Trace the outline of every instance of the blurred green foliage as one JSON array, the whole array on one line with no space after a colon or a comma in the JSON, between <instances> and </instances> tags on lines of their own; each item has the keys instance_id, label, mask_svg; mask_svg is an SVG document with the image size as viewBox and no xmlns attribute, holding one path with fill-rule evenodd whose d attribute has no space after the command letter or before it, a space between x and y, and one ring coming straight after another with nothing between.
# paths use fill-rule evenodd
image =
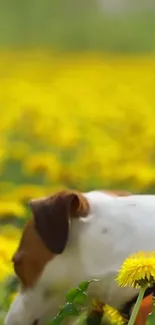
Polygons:
<instances>
[{"instance_id":1,"label":"blurred green foliage","mask_svg":"<svg viewBox=\"0 0 155 325\"><path fill-rule=\"evenodd\" d=\"M104 12L95 0L71 0L18 0L14 1L10 0L1 0L0 5L0 47L46 47L62 51L78 51L82 50L87 51L101 50L127 53L136 52L149 52L155 50L155 11L147 10L139 12L126 12L114 14L108 14Z\"/></svg>"}]
</instances>

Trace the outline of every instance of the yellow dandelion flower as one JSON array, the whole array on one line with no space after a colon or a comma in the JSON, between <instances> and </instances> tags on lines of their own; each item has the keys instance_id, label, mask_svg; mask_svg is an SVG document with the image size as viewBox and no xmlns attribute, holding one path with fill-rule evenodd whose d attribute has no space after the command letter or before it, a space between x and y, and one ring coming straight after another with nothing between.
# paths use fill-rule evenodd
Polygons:
<instances>
[{"instance_id":1,"label":"yellow dandelion flower","mask_svg":"<svg viewBox=\"0 0 155 325\"><path fill-rule=\"evenodd\" d=\"M119 311L112 307L104 303L97 300L93 300L92 303L92 310L104 315L102 316L109 322L114 325L115 324L119 325L123 325L127 323L127 321L119 312Z\"/></svg>"},{"instance_id":2,"label":"yellow dandelion flower","mask_svg":"<svg viewBox=\"0 0 155 325\"><path fill-rule=\"evenodd\" d=\"M119 312L119 311L112 307L108 305L106 305L103 307L104 313L104 317L112 324L123 325L127 323L127 321Z\"/></svg>"},{"instance_id":3,"label":"yellow dandelion flower","mask_svg":"<svg viewBox=\"0 0 155 325\"><path fill-rule=\"evenodd\" d=\"M140 252L132 255L125 260L121 267L116 279L119 286L124 287L126 286L131 287L139 288L141 286L145 286L146 284L150 287L155 280L155 252Z\"/></svg>"},{"instance_id":4,"label":"yellow dandelion flower","mask_svg":"<svg viewBox=\"0 0 155 325\"><path fill-rule=\"evenodd\" d=\"M32 198L36 198L40 196L40 197L45 195L45 190L40 186L27 184L23 184L19 186L14 188L14 189L11 193L11 195L14 199L19 201L20 202L26 202L30 199Z\"/></svg>"},{"instance_id":5,"label":"yellow dandelion flower","mask_svg":"<svg viewBox=\"0 0 155 325\"><path fill-rule=\"evenodd\" d=\"M18 236L13 238L9 237L9 233L6 235L2 234L0 234L0 241L1 245L0 246L0 282L1 282L7 278L9 276L13 274L13 265L11 261L11 258L14 252L17 248L18 244Z\"/></svg>"},{"instance_id":6,"label":"yellow dandelion flower","mask_svg":"<svg viewBox=\"0 0 155 325\"><path fill-rule=\"evenodd\" d=\"M99 313L103 313L103 309L105 304L95 299L92 301L92 310L98 312Z\"/></svg>"},{"instance_id":7,"label":"yellow dandelion flower","mask_svg":"<svg viewBox=\"0 0 155 325\"><path fill-rule=\"evenodd\" d=\"M1 218L7 217L10 216L25 217L25 215L26 211L24 207L21 203L13 201L1 201L0 204L0 214Z\"/></svg>"}]
</instances>

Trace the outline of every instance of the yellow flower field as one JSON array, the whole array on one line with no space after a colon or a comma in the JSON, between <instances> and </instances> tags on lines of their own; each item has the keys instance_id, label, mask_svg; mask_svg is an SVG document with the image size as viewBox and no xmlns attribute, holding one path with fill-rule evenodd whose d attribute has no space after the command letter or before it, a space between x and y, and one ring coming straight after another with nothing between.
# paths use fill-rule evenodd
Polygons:
<instances>
[{"instance_id":1,"label":"yellow flower field","mask_svg":"<svg viewBox=\"0 0 155 325\"><path fill-rule=\"evenodd\" d=\"M57 55L32 51L25 53L0 53L0 105L1 109L0 120L0 239L0 281L6 280L8 276L13 274L12 266L10 260L20 237L20 230L29 214L27 207L27 201L31 198L51 193L65 187L76 188L83 191L98 188L115 188L131 190L137 192L155 192L155 56L116 57L96 54L75 54Z\"/></svg>"}]
</instances>

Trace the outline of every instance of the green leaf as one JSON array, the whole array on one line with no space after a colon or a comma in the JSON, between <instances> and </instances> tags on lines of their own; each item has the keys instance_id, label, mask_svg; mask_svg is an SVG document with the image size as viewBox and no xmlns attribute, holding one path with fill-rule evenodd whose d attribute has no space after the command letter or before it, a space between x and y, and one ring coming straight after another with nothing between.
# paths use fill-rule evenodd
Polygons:
<instances>
[{"instance_id":1,"label":"green leaf","mask_svg":"<svg viewBox=\"0 0 155 325\"><path fill-rule=\"evenodd\" d=\"M79 288L73 288L69 290L66 295L66 301L69 302L73 302L75 298L78 294Z\"/></svg>"},{"instance_id":2,"label":"green leaf","mask_svg":"<svg viewBox=\"0 0 155 325\"><path fill-rule=\"evenodd\" d=\"M146 325L154 325L155 323L155 313L150 313L147 318Z\"/></svg>"},{"instance_id":3,"label":"green leaf","mask_svg":"<svg viewBox=\"0 0 155 325\"><path fill-rule=\"evenodd\" d=\"M64 313L67 317L67 315L75 316L79 315L79 312L75 305L71 303L67 303L63 308Z\"/></svg>"},{"instance_id":4,"label":"green leaf","mask_svg":"<svg viewBox=\"0 0 155 325\"><path fill-rule=\"evenodd\" d=\"M87 297L88 297L87 293L83 292L80 290L79 291L74 300L74 304L80 305L84 304Z\"/></svg>"},{"instance_id":5,"label":"green leaf","mask_svg":"<svg viewBox=\"0 0 155 325\"><path fill-rule=\"evenodd\" d=\"M65 317L65 315L61 314L63 315L57 314L59 315L56 315L52 321L51 321L49 325L60 325Z\"/></svg>"},{"instance_id":6,"label":"green leaf","mask_svg":"<svg viewBox=\"0 0 155 325\"><path fill-rule=\"evenodd\" d=\"M90 284L90 283L95 282L99 282L99 280L97 279L92 279L94 280L86 281L85 281L79 284L79 287L83 292L88 290L88 288Z\"/></svg>"},{"instance_id":7,"label":"green leaf","mask_svg":"<svg viewBox=\"0 0 155 325\"><path fill-rule=\"evenodd\" d=\"M52 322L49 323L52 325L60 325L64 319L65 317L70 316L77 316L79 315L79 311L74 304L67 302L69 303L67 303L62 307L60 311L52 321Z\"/></svg>"},{"instance_id":8,"label":"green leaf","mask_svg":"<svg viewBox=\"0 0 155 325\"><path fill-rule=\"evenodd\" d=\"M92 279L94 280L86 281L80 283L79 287L70 289L67 293L66 296L66 304L63 306L61 308L59 312L50 324L53 325L60 325L66 316L79 316L80 312L77 308L76 305L83 305L87 297L88 296L86 291L87 291L88 288L90 283L100 281L96 279Z\"/></svg>"},{"instance_id":9,"label":"green leaf","mask_svg":"<svg viewBox=\"0 0 155 325\"><path fill-rule=\"evenodd\" d=\"M70 303L79 304L80 304L80 305L84 303L86 298L87 298L87 294L84 292L79 288L75 289L77 288L73 289L75 288L71 289L67 294L66 297L66 301Z\"/></svg>"}]
</instances>

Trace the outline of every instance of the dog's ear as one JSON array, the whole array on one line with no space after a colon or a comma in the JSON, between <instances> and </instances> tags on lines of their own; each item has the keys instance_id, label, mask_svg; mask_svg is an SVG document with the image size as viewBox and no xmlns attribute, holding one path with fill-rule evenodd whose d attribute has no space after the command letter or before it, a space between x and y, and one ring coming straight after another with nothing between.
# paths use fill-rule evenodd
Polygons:
<instances>
[{"instance_id":1,"label":"dog's ear","mask_svg":"<svg viewBox=\"0 0 155 325\"><path fill-rule=\"evenodd\" d=\"M62 253L66 245L68 238L69 234L69 230L70 220L72 218L84 217L88 215L89 210L89 206L87 201L81 193L75 192L64 191L52 196L39 199L32 200L28 203L33 213L36 228L39 234L43 241L50 251L56 254Z\"/></svg>"}]
</instances>

